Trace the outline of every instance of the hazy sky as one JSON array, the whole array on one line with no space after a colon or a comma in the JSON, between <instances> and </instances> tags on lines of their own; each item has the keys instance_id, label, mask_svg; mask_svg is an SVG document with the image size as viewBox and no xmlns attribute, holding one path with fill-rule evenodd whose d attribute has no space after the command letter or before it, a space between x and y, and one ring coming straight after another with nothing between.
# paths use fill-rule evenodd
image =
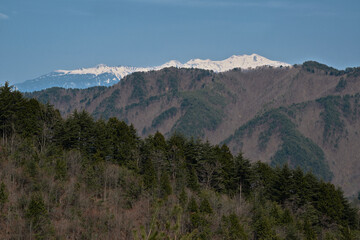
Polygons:
<instances>
[{"instance_id":1,"label":"hazy sky","mask_svg":"<svg viewBox=\"0 0 360 240\"><path fill-rule=\"evenodd\" d=\"M7 81L13 83L31 79L58 69L71 69L94 66L101 63L109 65L146 66L160 65L169 60L174 59L184 62L194 58L221 60L233 55L249 54L256 53L270 59L292 63L301 63L306 60L315 60L341 69L350 66L360 66L360 0L354 0L309 0L289 1L281 0L275 1L251 0L130 0L0 0L0 83Z\"/></svg>"}]
</instances>

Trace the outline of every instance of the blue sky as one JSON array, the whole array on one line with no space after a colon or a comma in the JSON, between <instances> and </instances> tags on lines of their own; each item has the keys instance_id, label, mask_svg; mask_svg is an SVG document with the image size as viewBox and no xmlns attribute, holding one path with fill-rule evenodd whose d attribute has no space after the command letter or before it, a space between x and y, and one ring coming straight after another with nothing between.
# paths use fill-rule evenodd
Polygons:
<instances>
[{"instance_id":1,"label":"blue sky","mask_svg":"<svg viewBox=\"0 0 360 240\"><path fill-rule=\"evenodd\" d=\"M134 66L146 66L159 65L172 59L184 62L194 58L221 60L233 55L249 54L256 53L265 57L294 64L309 60L315 60L342 69L346 67L360 66L360 0L330 0L322 1L318 0L286 1L244 0L99 0L0 0L0 84L7 80L12 83L25 81L58 69L71 69L94 66L101 63L113 66L123 65Z\"/></svg>"}]
</instances>

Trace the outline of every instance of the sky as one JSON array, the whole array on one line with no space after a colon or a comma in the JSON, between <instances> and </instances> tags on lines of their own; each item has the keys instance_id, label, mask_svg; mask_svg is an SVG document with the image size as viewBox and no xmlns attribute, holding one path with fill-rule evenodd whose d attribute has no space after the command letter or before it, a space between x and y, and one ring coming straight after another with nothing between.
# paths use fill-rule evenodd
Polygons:
<instances>
[{"instance_id":1,"label":"sky","mask_svg":"<svg viewBox=\"0 0 360 240\"><path fill-rule=\"evenodd\" d=\"M270 59L298 65L307 60L314 60L341 69L360 66L360 0L354 0L286 0L267 1L260 0L86 0L0 0L0 84L5 82L16 83L31 79L58 69L73 69L104 64L111 66L151 66L160 65L170 60L175 59L183 63L194 58L222 60L231 56L256 53Z\"/></svg>"}]
</instances>

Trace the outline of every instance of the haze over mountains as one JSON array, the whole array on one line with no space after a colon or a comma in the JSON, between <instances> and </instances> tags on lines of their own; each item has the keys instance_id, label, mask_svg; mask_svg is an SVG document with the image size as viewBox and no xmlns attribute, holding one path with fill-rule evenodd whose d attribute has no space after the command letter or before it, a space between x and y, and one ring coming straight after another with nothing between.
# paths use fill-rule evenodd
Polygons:
<instances>
[{"instance_id":1,"label":"haze over mountains","mask_svg":"<svg viewBox=\"0 0 360 240\"><path fill-rule=\"evenodd\" d=\"M277 61L273 61L253 53L252 55L234 55L222 61L213 61L209 59L204 60L198 59L193 59L183 64L176 60L172 60L162 65L153 67L131 67L125 66L111 67L101 64L91 68L84 68L73 70L58 70L31 80L28 80L22 83L15 84L19 91L26 92L31 92L53 87L74 88L78 88L82 89L95 86L112 86L128 75L134 72L144 72L160 70L168 67L185 68L195 68L214 71L215 72L225 72L235 68L248 69L254 69L262 66L281 67L290 66L289 64Z\"/></svg>"}]
</instances>

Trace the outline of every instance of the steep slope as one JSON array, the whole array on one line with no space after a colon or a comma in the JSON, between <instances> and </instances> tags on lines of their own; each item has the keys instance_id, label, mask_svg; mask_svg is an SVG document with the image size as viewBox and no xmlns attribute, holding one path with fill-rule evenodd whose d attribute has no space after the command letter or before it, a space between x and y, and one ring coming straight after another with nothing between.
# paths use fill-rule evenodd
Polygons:
<instances>
[{"instance_id":1,"label":"steep slope","mask_svg":"<svg viewBox=\"0 0 360 240\"><path fill-rule=\"evenodd\" d=\"M172 60L162 65L153 67L126 67L128 66L111 67L101 64L92 68L85 68L73 70L58 70L31 80L26 81L15 85L19 91L26 92L36 91L53 87L74 88L87 88L95 86L111 86L119 82L123 78L128 75L135 72L147 72L171 67L182 68L195 68L209 70L216 72L223 72L231 70L235 68L248 69L253 69L264 66L281 67L290 66L289 64L277 61L273 61L253 53L252 55L231 56L230 58L220 61L193 59L183 64L175 60Z\"/></svg>"},{"instance_id":2,"label":"steep slope","mask_svg":"<svg viewBox=\"0 0 360 240\"><path fill-rule=\"evenodd\" d=\"M298 169L292 170L286 165L281 168L272 168L267 164L259 162L251 163L240 154L233 156L227 146L212 145L200 140L188 139L176 133L167 139L159 132L142 139L137 134L133 127L115 118L95 121L87 112L75 112L66 119L61 118L59 112L50 105L44 105L33 99L24 99L20 92L14 91L7 83L0 87L0 200L0 239L195 239L249 239L253 236L257 239L325 239L360 239L359 212L344 195L340 189Z\"/></svg>"},{"instance_id":3,"label":"steep slope","mask_svg":"<svg viewBox=\"0 0 360 240\"><path fill-rule=\"evenodd\" d=\"M355 95L335 96L330 96L299 104L295 104L287 108L283 107L269 111L253 119L236 130L234 134L224 141L231 148L234 153L242 151L247 158L255 158L265 162L271 163L273 166L282 165L286 163L293 167L299 166L306 170L311 171L316 175L326 180L330 180L337 185L342 187L347 194L355 196L360 189L356 183L360 181L360 145L359 140L360 120L360 94Z\"/></svg>"},{"instance_id":4,"label":"steep slope","mask_svg":"<svg viewBox=\"0 0 360 240\"><path fill-rule=\"evenodd\" d=\"M314 73L304 65L288 68L264 68L248 71L236 70L220 73L196 69L183 69L171 68L143 73L135 73L128 76L120 83L108 88L98 87L81 90L55 88L30 94L26 96L39 98L43 103L48 101L61 111L64 116L76 109L88 111L97 117L109 118L115 116L132 123L141 133L145 127L144 134L152 133L158 129L166 134L172 130L173 126L183 126L187 124L186 118L190 117L194 121L200 121L198 126L209 140L214 143L220 142L232 134L240 126L250 120L257 114L272 108L313 100L330 95L356 94L359 90L358 77L343 73L333 74L327 73L323 70L318 70ZM341 91L336 89L341 81L347 82ZM184 133L189 135L202 136L191 130ZM153 120L156 127L153 126ZM210 127L211 123L215 125Z\"/></svg>"},{"instance_id":5,"label":"steep slope","mask_svg":"<svg viewBox=\"0 0 360 240\"><path fill-rule=\"evenodd\" d=\"M356 166L346 165L343 172L337 171L342 162L354 161L352 156L348 155L346 160L340 160L334 150L321 142L326 138L323 134L324 128L320 116L322 103L315 100L331 95L335 96L354 95L360 92L359 69L349 69L341 71L313 62L307 62L300 66L277 68L266 67L246 71L238 69L222 73L196 69L183 69L171 68L143 73L135 73L126 77L119 83L109 88L97 87L83 90L55 88L26 95L53 104L61 111L63 115L67 115L76 109L88 111L98 118L108 118L114 116L133 124L142 136L154 133L158 130L167 136L176 130L188 136L200 137L216 144L226 140L234 152L241 151L255 159L282 164L287 162L293 167L299 166L308 171L310 170L327 180L331 179L345 188L346 194L352 194L359 189L353 184L357 173ZM297 104L313 101L318 106L312 115L305 115L305 108L297 111L296 116L302 115L303 126L282 110L269 115L271 109ZM253 134L247 134L243 141L235 137L229 138L237 129L254 119L263 118L254 125ZM284 152L284 143L293 146L300 146L299 151L293 151L289 159ZM308 125L314 126L310 135L303 130ZM347 146L340 141L341 151L346 152ZM353 132L360 126L356 125L347 125ZM268 126L273 122L273 129L269 133ZM258 141L260 135L264 137L265 141ZM273 157L278 151L278 153L276 162ZM359 148L353 147L356 155ZM354 142L357 135L353 135Z\"/></svg>"}]
</instances>

